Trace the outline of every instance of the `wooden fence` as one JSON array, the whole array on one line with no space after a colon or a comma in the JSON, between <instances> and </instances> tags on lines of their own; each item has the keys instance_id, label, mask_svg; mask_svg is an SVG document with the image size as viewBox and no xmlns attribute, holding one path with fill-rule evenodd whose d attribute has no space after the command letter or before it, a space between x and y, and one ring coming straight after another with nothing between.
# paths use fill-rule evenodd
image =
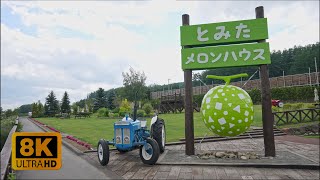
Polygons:
<instances>
[{"instance_id":1,"label":"wooden fence","mask_svg":"<svg viewBox=\"0 0 320 180\"><path fill-rule=\"evenodd\" d=\"M278 77L269 78L271 88L289 87L296 86L316 85L318 83L316 78L320 79L320 73L312 72L314 73L310 73L290 75ZM185 90L184 88L180 88L182 89L177 89L161 91L153 92L150 93L151 99L159 99L164 97L165 96L174 96L175 94L184 96ZM256 89L260 89L260 79L254 79L256 80L251 80L246 83L246 81L231 82L230 84L236 86L240 87L246 90ZM212 84L214 85L201 86L193 87L193 95L199 95L207 93L212 87L222 84Z\"/></svg>"},{"instance_id":2,"label":"wooden fence","mask_svg":"<svg viewBox=\"0 0 320 180\"><path fill-rule=\"evenodd\" d=\"M305 109L288 111L280 112L273 112L274 120L275 125L281 125L299 123L304 122L319 121L320 117L320 108L315 108L313 109Z\"/></svg>"},{"instance_id":3,"label":"wooden fence","mask_svg":"<svg viewBox=\"0 0 320 180\"><path fill-rule=\"evenodd\" d=\"M18 124L18 117L15 122L15 124L9 133L9 134L3 147L1 151L1 180L3 180L5 179L8 172L8 168L10 163L11 158L12 146L12 136L15 131L16 133L16 131Z\"/></svg>"}]
</instances>

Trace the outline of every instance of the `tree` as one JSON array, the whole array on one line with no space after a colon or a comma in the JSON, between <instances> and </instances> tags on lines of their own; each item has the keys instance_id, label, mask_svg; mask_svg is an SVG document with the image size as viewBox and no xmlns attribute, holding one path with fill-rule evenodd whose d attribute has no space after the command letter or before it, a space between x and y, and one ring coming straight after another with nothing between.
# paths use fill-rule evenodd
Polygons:
<instances>
[{"instance_id":1,"label":"tree","mask_svg":"<svg viewBox=\"0 0 320 180\"><path fill-rule=\"evenodd\" d=\"M44 115L49 115L47 114L48 110L48 107L45 103L44 106Z\"/></svg>"},{"instance_id":2,"label":"tree","mask_svg":"<svg viewBox=\"0 0 320 180\"><path fill-rule=\"evenodd\" d=\"M1 120L4 119L4 112L2 107L0 107L1 113Z\"/></svg>"},{"instance_id":3,"label":"tree","mask_svg":"<svg viewBox=\"0 0 320 180\"><path fill-rule=\"evenodd\" d=\"M37 107L39 115L39 117L42 117L44 114L44 107L42 103L41 104L40 100L38 100Z\"/></svg>"},{"instance_id":4,"label":"tree","mask_svg":"<svg viewBox=\"0 0 320 180\"><path fill-rule=\"evenodd\" d=\"M11 109L7 109L5 112L5 117L7 118L13 115L13 111Z\"/></svg>"},{"instance_id":5,"label":"tree","mask_svg":"<svg viewBox=\"0 0 320 180\"><path fill-rule=\"evenodd\" d=\"M13 115L16 115L16 117L19 113L19 108L15 108L13 111Z\"/></svg>"},{"instance_id":6,"label":"tree","mask_svg":"<svg viewBox=\"0 0 320 180\"><path fill-rule=\"evenodd\" d=\"M85 102L85 111L88 112L92 112L92 108L93 110L92 106L93 102L92 104L92 99L87 98Z\"/></svg>"},{"instance_id":7,"label":"tree","mask_svg":"<svg viewBox=\"0 0 320 180\"><path fill-rule=\"evenodd\" d=\"M145 103L147 104L144 104L142 108L148 116L149 115L150 115L153 109L152 105L149 103Z\"/></svg>"},{"instance_id":8,"label":"tree","mask_svg":"<svg viewBox=\"0 0 320 180\"><path fill-rule=\"evenodd\" d=\"M34 103L32 105L32 117L35 117L33 118L38 117L38 110L37 105L38 104Z\"/></svg>"},{"instance_id":9,"label":"tree","mask_svg":"<svg viewBox=\"0 0 320 180\"><path fill-rule=\"evenodd\" d=\"M111 110L113 110L115 107L115 99L116 97L114 89L113 89L109 90L109 91L107 95L107 108Z\"/></svg>"},{"instance_id":10,"label":"tree","mask_svg":"<svg viewBox=\"0 0 320 180\"><path fill-rule=\"evenodd\" d=\"M146 92L147 88L145 84L146 78L144 72L135 71L132 67L131 69L130 67L129 72L124 72L122 73L123 77L123 82L125 94L128 100L132 101L134 104L133 119L136 120L137 111L138 107L138 101L143 99L146 95Z\"/></svg>"},{"instance_id":11,"label":"tree","mask_svg":"<svg viewBox=\"0 0 320 180\"><path fill-rule=\"evenodd\" d=\"M125 99L121 102L119 112L120 117L121 116L125 116L125 115L130 113L131 111L131 107L130 102L127 101L127 99Z\"/></svg>"},{"instance_id":12,"label":"tree","mask_svg":"<svg viewBox=\"0 0 320 180\"><path fill-rule=\"evenodd\" d=\"M32 103L32 117L42 117L44 113L44 108L41 102L40 103L40 99L37 103Z\"/></svg>"},{"instance_id":13,"label":"tree","mask_svg":"<svg viewBox=\"0 0 320 180\"><path fill-rule=\"evenodd\" d=\"M59 112L59 107L58 100L57 100L55 95L53 91L51 91L49 95L46 98L46 104L45 102L46 107L45 110L46 108L45 114L49 116L53 116L57 113Z\"/></svg>"},{"instance_id":14,"label":"tree","mask_svg":"<svg viewBox=\"0 0 320 180\"><path fill-rule=\"evenodd\" d=\"M76 115L78 112L78 108L77 103L74 102L72 105L72 110L74 115Z\"/></svg>"},{"instance_id":15,"label":"tree","mask_svg":"<svg viewBox=\"0 0 320 180\"><path fill-rule=\"evenodd\" d=\"M103 88L99 88L96 92L96 98L94 100L94 105L93 110L95 113L98 109L106 107L106 98L105 93Z\"/></svg>"},{"instance_id":16,"label":"tree","mask_svg":"<svg viewBox=\"0 0 320 180\"><path fill-rule=\"evenodd\" d=\"M61 108L61 112L64 113L68 113L68 115L71 111L70 102L69 97L67 92L65 91L62 99Z\"/></svg>"},{"instance_id":17,"label":"tree","mask_svg":"<svg viewBox=\"0 0 320 180\"><path fill-rule=\"evenodd\" d=\"M21 105L19 109L19 113L23 114L27 114L27 113L32 111L32 104L23 104L25 105Z\"/></svg>"}]
</instances>

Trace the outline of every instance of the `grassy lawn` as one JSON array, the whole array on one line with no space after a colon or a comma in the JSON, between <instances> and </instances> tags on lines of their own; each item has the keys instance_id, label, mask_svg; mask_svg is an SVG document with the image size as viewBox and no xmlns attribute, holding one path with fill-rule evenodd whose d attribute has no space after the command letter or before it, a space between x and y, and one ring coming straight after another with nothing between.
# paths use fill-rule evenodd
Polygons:
<instances>
[{"instance_id":1,"label":"grassy lawn","mask_svg":"<svg viewBox=\"0 0 320 180\"><path fill-rule=\"evenodd\" d=\"M298 128L302 126L316 124L316 123L320 123L320 119L319 121L308 122L302 123L290 124L284 125L282 125L276 126L281 129L284 128Z\"/></svg>"},{"instance_id":2,"label":"grassy lawn","mask_svg":"<svg viewBox=\"0 0 320 180\"><path fill-rule=\"evenodd\" d=\"M94 117L89 118L81 119L75 119L73 118L69 119L47 118L38 118L36 119L46 124L55 128L60 131L74 136L95 146L100 138L109 139L111 140L113 137L113 123L119 120L121 118L111 119L101 119ZM166 124L167 131L167 142L177 141L181 138L184 138L184 130L185 132L184 123L184 112L179 114L162 114L158 116L164 119ZM195 111L194 116L194 129L195 137L203 137L208 131L208 135L213 135L213 133L206 128L201 118L201 114ZM261 113L261 106L257 104L254 108L255 113L254 118L253 126L262 126ZM151 118L145 118L148 122L148 128L150 123Z\"/></svg>"},{"instance_id":3,"label":"grassy lawn","mask_svg":"<svg viewBox=\"0 0 320 180\"><path fill-rule=\"evenodd\" d=\"M307 135L305 136L302 137L309 138L320 138L320 135Z\"/></svg>"}]
</instances>

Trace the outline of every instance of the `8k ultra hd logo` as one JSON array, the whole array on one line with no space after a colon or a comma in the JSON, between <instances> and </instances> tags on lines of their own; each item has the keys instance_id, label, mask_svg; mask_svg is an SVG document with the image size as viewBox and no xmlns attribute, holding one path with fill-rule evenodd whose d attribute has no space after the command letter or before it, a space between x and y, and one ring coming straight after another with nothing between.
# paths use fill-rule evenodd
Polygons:
<instances>
[{"instance_id":1,"label":"8k ultra hd logo","mask_svg":"<svg viewBox=\"0 0 320 180\"><path fill-rule=\"evenodd\" d=\"M56 132L45 132L47 133L39 132L34 133L26 132L18 132L13 134L12 143L12 168L15 170L56 170L61 168L61 134Z\"/></svg>"}]
</instances>

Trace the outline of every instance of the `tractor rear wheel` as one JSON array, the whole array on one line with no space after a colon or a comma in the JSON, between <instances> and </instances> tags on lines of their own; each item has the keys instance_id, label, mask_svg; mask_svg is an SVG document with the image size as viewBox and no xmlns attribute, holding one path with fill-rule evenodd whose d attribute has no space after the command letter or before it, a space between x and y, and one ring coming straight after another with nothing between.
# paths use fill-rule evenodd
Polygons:
<instances>
[{"instance_id":1,"label":"tractor rear wheel","mask_svg":"<svg viewBox=\"0 0 320 180\"><path fill-rule=\"evenodd\" d=\"M166 138L166 134L165 123L163 119L158 118L156 122L152 125L151 136L152 138L156 140L159 146L160 152L161 153L163 153L165 149Z\"/></svg>"},{"instance_id":2,"label":"tractor rear wheel","mask_svg":"<svg viewBox=\"0 0 320 180\"><path fill-rule=\"evenodd\" d=\"M144 145L140 146L140 157L143 163L146 164L152 165L156 163L159 157L160 153L159 147L157 143L154 139L148 138L146 140L146 145Z\"/></svg>"},{"instance_id":3,"label":"tractor rear wheel","mask_svg":"<svg viewBox=\"0 0 320 180\"><path fill-rule=\"evenodd\" d=\"M104 166L108 164L109 160L109 150L108 141L103 140L105 139L100 139L98 143L98 147L97 151L98 155L98 159L101 165Z\"/></svg>"}]
</instances>

